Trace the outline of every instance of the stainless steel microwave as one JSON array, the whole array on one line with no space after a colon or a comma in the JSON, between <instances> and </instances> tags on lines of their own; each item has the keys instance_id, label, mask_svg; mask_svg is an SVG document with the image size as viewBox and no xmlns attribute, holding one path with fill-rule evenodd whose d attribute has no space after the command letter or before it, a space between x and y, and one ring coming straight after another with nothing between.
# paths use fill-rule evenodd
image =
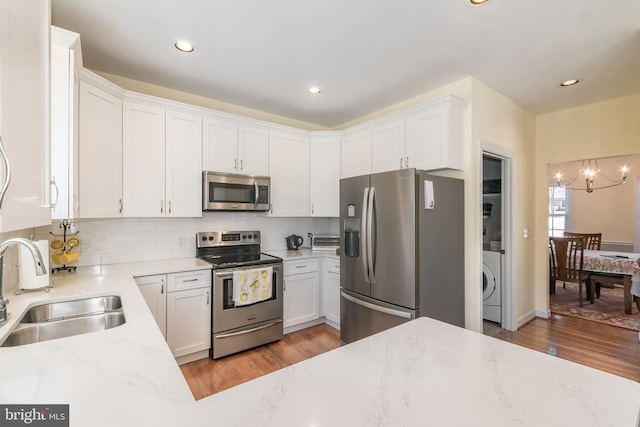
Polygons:
<instances>
[{"instance_id":1,"label":"stainless steel microwave","mask_svg":"<svg viewBox=\"0 0 640 427\"><path fill-rule=\"evenodd\" d=\"M268 211L270 208L270 177L244 175L204 171L203 174L203 211Z\"/></svg>"}]
</instances>

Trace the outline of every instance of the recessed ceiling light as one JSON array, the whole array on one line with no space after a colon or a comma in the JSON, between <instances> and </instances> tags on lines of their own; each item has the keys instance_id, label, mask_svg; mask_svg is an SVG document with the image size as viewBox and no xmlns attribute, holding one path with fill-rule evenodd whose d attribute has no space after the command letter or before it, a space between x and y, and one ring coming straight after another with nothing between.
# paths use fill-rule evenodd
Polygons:
<instances>
[{"instance_id":1,"label":"recessed ceiling light","mask_svg":"<svg viewBox=\"0 0 640 427\"><path fill-rule=\"evenodd\" d=\"M562 87L566 87L574 85L580 82L580 80L578 79L572 79L564 81L560 84Z\"/></svg>"},{"instance_id":2,"label":"recessed ceiling light","mask_svg":"<svg viewBox=\"0 0 640 427\"><path fill-rule=\"evenodd\" d=\"M186 41L178 41L173 45L180 51L189 53L194 51L194 48L192 44Z\"/></svg>"},{"instance_id":3,"label":"recessed ceiling light","mask_svg":"<svg viewBox=\"0 0 640 427\"><path fill-rule=\"evenodd\" d=\"M469 0L471 4L476 5L484 4L485 3L489 1L487 0Z\"/></svg>"},{"instance_id":4,"label":"recessed ceiling light","mask_svg":"<svg viewBox=\"0 0 640 427\"><path fill-rule=\"evenodd\" d=\"M307 91L308 91L309 94L316 95L321 93L321 89L317 87L313 86L315 87L309 87Z\"/></svg>"}]
</instances>

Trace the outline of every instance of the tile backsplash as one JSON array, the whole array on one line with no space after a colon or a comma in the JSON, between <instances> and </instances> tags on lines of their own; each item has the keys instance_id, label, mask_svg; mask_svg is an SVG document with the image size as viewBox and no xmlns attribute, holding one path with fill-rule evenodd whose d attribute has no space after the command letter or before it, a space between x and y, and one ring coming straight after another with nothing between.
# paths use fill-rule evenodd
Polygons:
<instances>
[{"instance_id":1,"label":"tile backsplash","mask_svg":"<svg viewBox=\"0 0 640 427\"><path fill-rule=\"evenodd\" d=\"M339 231L339 220L335 218L272 218L259 213L213 212L204 212L202 218L169 218L147 219L125 218L103 219L79 219L71 221L73 228L81 242L79 247L80 259L75 265L83 266L109 264L195 256L195 234L200 231L249 230L260 230L261 234L263 251L282 249L286 249L285 236L294 233L304 237L304 246L310 246L306 233L338 235ZM50 226L36 228L36 238L52 240L53 236L49 233L62 234L61 222L57 221Z\"/></svg>"}]
</instances>

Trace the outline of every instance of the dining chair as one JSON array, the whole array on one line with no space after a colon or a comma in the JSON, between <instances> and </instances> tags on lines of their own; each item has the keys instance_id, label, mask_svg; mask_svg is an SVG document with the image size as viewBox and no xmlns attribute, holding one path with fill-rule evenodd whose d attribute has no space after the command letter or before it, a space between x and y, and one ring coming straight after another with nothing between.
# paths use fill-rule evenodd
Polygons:
<instances>
[{"instance_id":1,"label":"dining chair","mask_svg":"<svg viewBox=\"0 0 640 427\"><path fill-rule=\"evenodd\" d=\"M602 237L601 233L584 233L568 232L564 231L564 237L583 237L585 240L585 249L590 250L601 250L601 245Z\"/></svg>"},{"instance_id":2,"label":"dining chair","mask_svg":"<svg viewBox=\"0 0 640 427\"><path fill-rule=\"evenodd\" d=\"M583 270L585 239L582 237L549 237L550 277L550 293L555 293L555 284L558 280L564 282L577 283L578 287L579 305L583 307L582 285L584 282L588 298L592 304L594 296L589 279L589 274Z\"/></svg>"}]
</instances>

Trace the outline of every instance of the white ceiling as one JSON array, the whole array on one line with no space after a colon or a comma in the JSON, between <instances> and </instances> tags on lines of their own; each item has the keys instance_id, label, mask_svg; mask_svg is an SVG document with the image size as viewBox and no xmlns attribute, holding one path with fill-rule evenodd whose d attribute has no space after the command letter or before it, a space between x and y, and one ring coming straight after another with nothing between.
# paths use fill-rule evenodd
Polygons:
<instances>
[{"instance_id":1,"label":"white ceiling","mask_svg":"<svg viewBox=\"0 0 640 427\"><path fill-rule=\"evenodd\" d=\"M161 0L147 1L115 0L52 0L52 24L80 33L85 67L329 127L333 127L471 75L535 114L539 114L640 92L640 0L492 0L483 6L471 6L467 0L227 0ZM178 39L187 39L196 46L193 54L179 53L172 45ZM582 78L581 84L567 88L558 87L560 82L572 78ZM313 97L305 92L309 85L320 85L324 93Z\"/></svg>"}]
</instances>

